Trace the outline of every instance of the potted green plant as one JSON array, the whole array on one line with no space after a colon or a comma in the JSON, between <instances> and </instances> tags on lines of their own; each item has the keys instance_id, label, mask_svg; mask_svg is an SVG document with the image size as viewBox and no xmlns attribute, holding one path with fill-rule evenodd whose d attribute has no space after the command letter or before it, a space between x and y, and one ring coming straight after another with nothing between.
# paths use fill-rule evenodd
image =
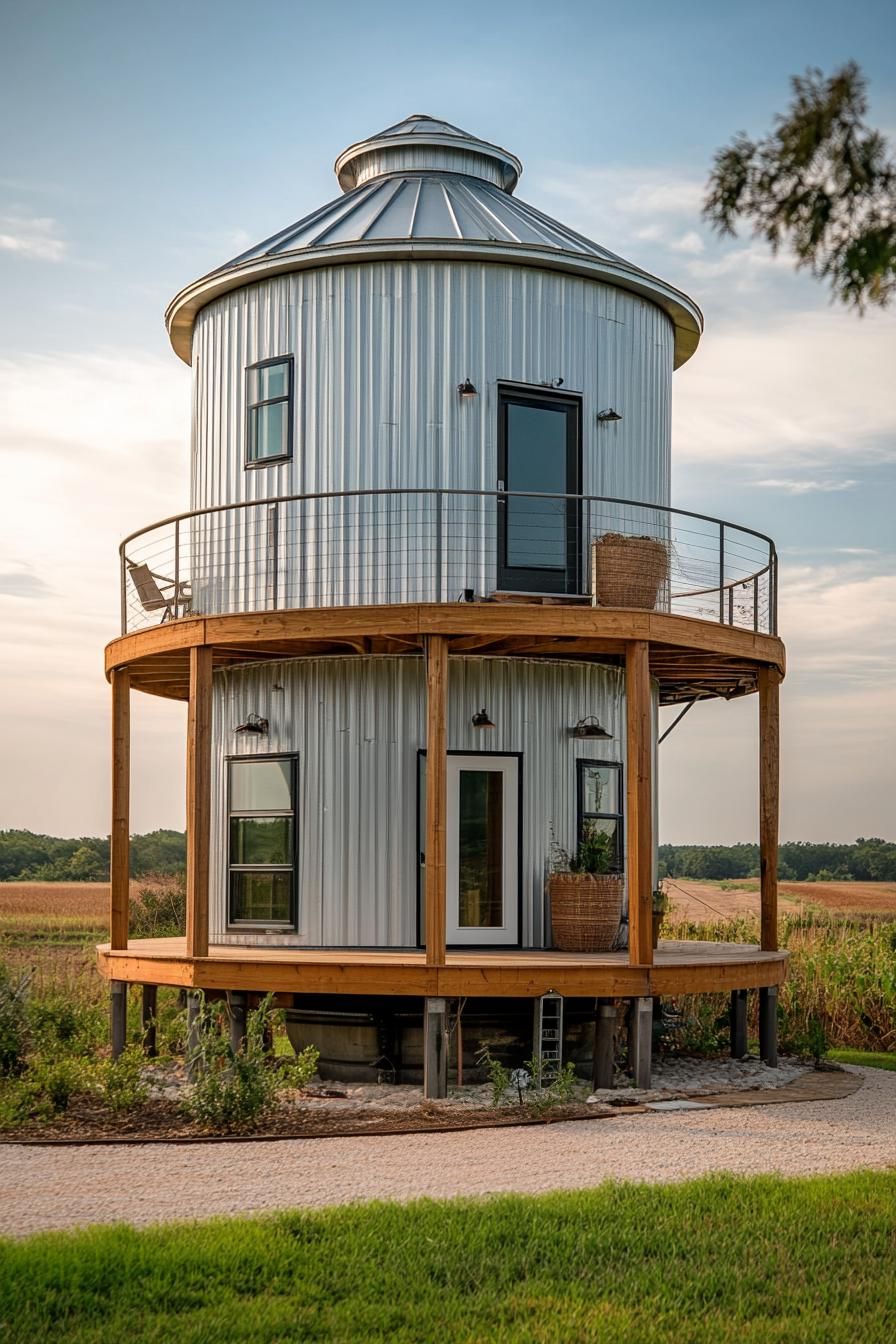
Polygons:
<instances>
[{"instance_id":1,"label":"potted green plant","mask_svg":"<svg viewBox=\"0 0 896 1344\"><path fill-rule=\"evenodd\" d=\"M663 920L669 909L669 898L661 884L652 892L652 944L654 949L658 948L659 936Z\"/></svg>"},{"instance_id":2,"label":"potted green plant","mask_svg":"<svg viewBox=\"0 0 896 1344\"><path fill-rule=\"evenodd\" d=\"M578 952L611 951L619 929L623 902L624 878L618 870L615 838L589 821L584 828L577 849L571 854L555 843L552 847L552 870L548 879L553 946L559 950Z\"/></svg>"},{"instance_id":3,"label":"potted green plant","mask_svg":"<svg viewBox=\"0 0 896 1344\"><path fill-rule=\"evenodd\" d=\"M592 584L594 600L597 605L651 610L655 609L660 589L669 576L669 551L667 542L650 536L632 536L614 532L607 532L592 541Z\"/></svg>"}]
</instances>

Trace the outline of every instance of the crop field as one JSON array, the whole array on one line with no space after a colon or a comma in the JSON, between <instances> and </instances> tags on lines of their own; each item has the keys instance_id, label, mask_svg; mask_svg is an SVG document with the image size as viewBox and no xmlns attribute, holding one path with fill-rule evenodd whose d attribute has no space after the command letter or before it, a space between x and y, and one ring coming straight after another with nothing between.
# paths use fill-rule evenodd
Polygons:
<instances>
[{"instance_id":1,"label":"crop field","mask_svg":"<svg viewBox=\"0 0 896 1344\"><path fill-rule=\"evenodd\" d=\"M896 883L833 881L829 882L779 882L779 909L781 914L793 914L812 909L839 914L860 914L896 917ZM662 881L670 896L674 918L696 921L717 918L734 918L759 914L759 879L696 882L686 878L669 878Z\"/></svg>"}]
</instances>

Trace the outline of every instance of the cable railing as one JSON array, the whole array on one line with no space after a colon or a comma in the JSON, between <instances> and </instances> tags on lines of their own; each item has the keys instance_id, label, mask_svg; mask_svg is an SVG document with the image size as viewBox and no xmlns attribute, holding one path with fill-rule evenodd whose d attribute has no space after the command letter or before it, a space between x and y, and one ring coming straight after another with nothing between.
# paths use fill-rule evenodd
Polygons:
<instances>
[{"instance_id":1,"label":"cable railing","mask_svg":"<svg viewBox=\"0 0 896 1344\"><path fill-rule=\"evenodd\" d=\"M617 498L528 492L406 488L293 495L206 508L171 517L128 536L120 547L121 621L122 634L185 616L360 605L547 597L679 614L763 633L777 634L777 557L773 540L753 530L687 510Z\"/></svg>"}]
</instances>

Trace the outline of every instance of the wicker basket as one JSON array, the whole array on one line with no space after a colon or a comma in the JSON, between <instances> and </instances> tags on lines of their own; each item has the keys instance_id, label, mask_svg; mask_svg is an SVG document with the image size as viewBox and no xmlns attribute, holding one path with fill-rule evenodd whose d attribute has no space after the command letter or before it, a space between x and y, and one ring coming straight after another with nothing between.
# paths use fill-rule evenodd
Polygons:
<instances>
[{"instance_id":1,"label":"wicker basket","mask_svg":"<svg viewBox=\"0 0 896 1344\"><path fill-rule=\"evenodd\" d=\"M669 576L669 555L667 543L648 536L630 536L610 532L592 542L592 572L593 594L597 605L651 610L655 608L660 588Z\"/></svg>"},{"instance_id":2,"label":"wicker basket","mask_svg":"<svg viewBox=\"0 0 896 1344\"><path fill-rule=\"evenodd\" d=\"M623 901L623 877L619 874L598 875L565 872L552 874L548 881L551 910L552 945L559 950L577 952L611 951L620 925Z\"/></svg>"}]
</instances>

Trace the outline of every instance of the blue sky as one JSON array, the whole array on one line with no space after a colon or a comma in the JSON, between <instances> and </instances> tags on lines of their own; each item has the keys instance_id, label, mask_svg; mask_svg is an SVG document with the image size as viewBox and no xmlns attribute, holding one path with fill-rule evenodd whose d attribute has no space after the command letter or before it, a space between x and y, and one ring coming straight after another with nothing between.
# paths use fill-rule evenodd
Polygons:
<instances>
[{"instance_id":1,"label":"blue sky","mask_svg":"<svg viewBox=\"0 0 896 1344\"><path fill-rule=\"evenodd\" d=\"M524 162L521 197L685 289L705 309L707 332L696 358L675 376L674 503L747 523L776 537L783 559L781 624L793 669L785 685L783 832L796 839L896 833L894 742L896 421L894 313L858 318L830 306L825 290L747 236L720 244L700 223L700 194L714 151L741 129L760 135L787 102L791 74L857 59L871 80L871 121L896 139L896 6L891 1L758 3L602 4L308 5L48 3L7 0L0 63L0 448L6 485L0 505L0 613L8 636L0 683L8 768L0 788L0 824L71 833L107 830L107 694L100 672L100 648L116 632L115 545L123 533L188 505L189 372L170 352L162 321L164 306L182 285L337 194L331 164L342 147L416 111L442 117L516 152ZM755 836L755 701L697 709L663 747L664 840L733 840ZM136 827L182 824L182 710L153 702L137 706Z\"/></svg>"}]
</instances>

